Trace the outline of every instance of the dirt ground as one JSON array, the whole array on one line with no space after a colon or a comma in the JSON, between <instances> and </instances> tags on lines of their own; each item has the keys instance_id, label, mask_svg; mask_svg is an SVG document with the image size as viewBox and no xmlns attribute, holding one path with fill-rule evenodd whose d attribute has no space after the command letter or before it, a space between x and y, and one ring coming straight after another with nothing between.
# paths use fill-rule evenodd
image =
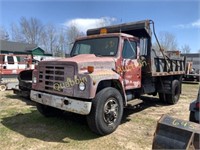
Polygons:
<instances>
[{"instance_id":1,"label":"dirt ground","mask_svg":"<svg viewBox=\"0 0 200 150\"><path fill-rule=\"evenodd\" d=\"M189 103L196 98L199 86L198 84L183 84L182 93L179 102L175 105L166 105L160 102L157 97L143 97L144 103L139 107L129 107L124 110L123 120L121 124L115 132L107 136L100 137L92 133L89 129L86 122L85 117L73 115L64 115L58 118L46 118L39 114L34 105L34 103L14 95L12 91L0 92L0 149L9 150L38 150L42 149L47 150L55 149L62 150L81 149L96 150L104 149L108 150L115 149L125 149L136 150L151 149L153 137L158 119L164 114L168 114L174 117L186 120L189 118Z\"/></svg>"}]
</instances>

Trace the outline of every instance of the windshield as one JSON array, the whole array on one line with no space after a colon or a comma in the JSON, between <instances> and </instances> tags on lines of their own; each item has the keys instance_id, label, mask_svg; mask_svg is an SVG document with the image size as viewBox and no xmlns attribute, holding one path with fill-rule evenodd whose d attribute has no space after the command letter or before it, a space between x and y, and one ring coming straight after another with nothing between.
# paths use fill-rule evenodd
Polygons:
<instances>
[{"instance_id":1,"label":"windshield","mask_svg":"<svg viewBox=\"0 0 200 150\"><path fill-rule=\"evenodd\" d=\"M93 54L97 56L112 56L116 55L118 48L118 44L119 38L117 37L111 37L107 38L101 38L89 39L77 41L74 45L73 50L72 48L71 56L73 56L81 54Z\"/></svg>"}]
</instances>

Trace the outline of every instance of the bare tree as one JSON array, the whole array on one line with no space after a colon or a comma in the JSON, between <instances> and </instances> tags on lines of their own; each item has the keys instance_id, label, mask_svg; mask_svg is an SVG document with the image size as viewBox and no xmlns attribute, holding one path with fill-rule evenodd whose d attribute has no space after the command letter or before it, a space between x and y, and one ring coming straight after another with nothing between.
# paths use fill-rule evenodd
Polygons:
<instances>
[{"instance_id":1,"label":"bare tree","mask_svg":"<svg viewBox=\"0 0 200 150\"><path fill-rule=\"evenodd\" d=\"M63 30L62 29L59 35L58 41L59 45L61 51L63 51L65 48L66 37Z\"/></svg>"},{"instance_id":2,"label":"bare tree","mask_svg":"<svg viewBox=\"0 0 200 150\"><path fill-rule=\"evenodd\" d=\"M7 31L4 29L6 28L0 27L0 39L3 40L9 40L9 35Z\"/></svg>"},{"instance_id":3,"label":"bare tree","mask_svg":"<svg viewBox=\"0 0 200 150\"><path fill-rule=\"evenodd\" d=\"M46 25L45 28L45 32L42 32L41 36L42 38L42 45L44 48L44 49L53 54L55 49L56 49L57 35L57 30L54 25L50 24L48 25Z\"/></svg>"},{"instance_id":4,"label":"bare tree","mask_svg":"<svg viewBox=\"0 0 200 150\"><path fill-rule=\"evenodd\" d=\"M190 53L191 49L189 45L186 44L182 46L181 49L182 53Z\"/></svg>"},{"instance_id":5,"label":"bare tree","mask_svg":"<svg viewBox=\"0 0 200 150\"><path fill-rule=\"evenodd\" d=\"M171 34L173 33L165 32L161 32L158 37L160 44L162 49L172 51L177 50L177 43L175 35ZM159 48L156 42L155 44L154 42L153 46L155 49L159 49Z\"/></svg>"},{"instance_id":6,"label":"bare tree","mask_svg":"<svg viewBox=\"0 0 200 150\"><path fill-rule=\"evenodd\" d=\"M75 41L75 39L79 37L79 36L83 36L85 34L81 32L77 27L75 23L74 23L70 25L67 30L67 39L68 43L71 43Z\"/></svg>"},{"instance_id":7,"label":"bare tree","mask_svg":"<svg viewBox=\"0 0 200 150\"><path fill-rule=\"evenodd\" d=\"M67 29L67 49L66 53L69 53L72 48L74 41L75 43L76 38L81 37L79 36L84 36L85 34L78 29L75 23L71 24Z\"/></svg>"},{"instance_id":8,"label":"bare tree","mask_svg":"<svg viewBox=\"0 0 200 150\"><path fill-rule=\"evenodd\" d=\"M61 29L57 36L56 45L55 49L53 51L53 55L56 56L64 56L65 55L66 47L66 40L67 42L66 37L65 31L66 32L64 29Z\"/></svg>"},{"instance_id":9,"label":"bare tree","mask_svg":"<svg viewBox=\"0 0 200 150\"><path fill-rule=\"evenodd\" d=\"M112 25L115 23L116 19L117 18L104 17L102 18L97 22L98 26L98 27L102 27Z\"/></svg>"},{"instance_id":10,"label":"bare tree","mask_svg":"<svg viewBox=\"0 0 200 150\"><path fill-rule=\"evenodd\" d=\"M14 23L12 23L11 26L11 37L12 41L21 42L26 42L25 39L22 34L20 29L18 25Z\"/></svg>"},{"instance_id":11,"label":"bare tree","mask_svg":"<svg viewBox=\"0 0 200 150\"><path fill-rule=\"evenodd\" d=\"M39 44L41 40L41 36L43 32L43 26L39 19L33 18L27 19L24 17L22 17L20 21L21 31L21 32L23 35L26 41L31 44Z\"/></svg>"}]
</instances>

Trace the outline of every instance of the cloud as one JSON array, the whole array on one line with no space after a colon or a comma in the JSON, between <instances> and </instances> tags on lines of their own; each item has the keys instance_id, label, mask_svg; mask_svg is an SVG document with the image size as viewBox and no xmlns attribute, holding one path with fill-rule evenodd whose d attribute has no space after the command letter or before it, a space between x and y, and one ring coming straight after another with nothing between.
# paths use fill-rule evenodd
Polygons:
<instances>
[{"instance_id":1,"label":"cloud","mask_svg":"<svg viewBox=\"0 0 200 150\"><path fill-rule=\"evenodd\" d=\"M81 31L85 33L88 29L95 28L96 28L109 25L114 24L112 23L116 21L116 18L108 17L103 17L101 18L78 18L67 21L63 24L65 27L69 27L74 25Z\"/></svg>"},{"instance_id":2,"label":"cloud","mask_svg":"<svg viewBox=\"0 0 200 150\"><path fill-rule=\"evenodd\" d=\"M194 28L200 28L200 19L199 19L195 21L187 24L182 24L176 25L173 27L181 29Z\"/></svg>"},{"instance_id":3,"label":"cloud","mask_svg":"<svg viewBox=\"0 0 200 150\"><path fill-rule=\"evenodd\" d=\"M198 20L194 22L191 24L193 28L194 27L200 28L200 19L198 19Z\"/></svg>"}]
</instances>

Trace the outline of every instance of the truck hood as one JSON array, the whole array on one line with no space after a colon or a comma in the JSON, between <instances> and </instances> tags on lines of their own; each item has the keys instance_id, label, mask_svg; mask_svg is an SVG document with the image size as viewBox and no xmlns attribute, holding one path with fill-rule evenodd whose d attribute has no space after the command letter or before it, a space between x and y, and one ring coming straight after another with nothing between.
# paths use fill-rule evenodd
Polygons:
<instances>
[{"instance_id":1,"label":"truck hood","mask_svg":"<svg viewBox=\"0 0 200 150\"><path fill-rule=\"evenodd\" d=\"M83 71L83 70L87 69L88 66L94 66L95 70L98 69L110 69L115 68L115 61L113 57L97 57L93 54L83 54L68 58L64 58L48 61L43 61L39 63L42 65L65 65L69 64L77 66L79 71Z\"/></svg>"}]
</instances>

